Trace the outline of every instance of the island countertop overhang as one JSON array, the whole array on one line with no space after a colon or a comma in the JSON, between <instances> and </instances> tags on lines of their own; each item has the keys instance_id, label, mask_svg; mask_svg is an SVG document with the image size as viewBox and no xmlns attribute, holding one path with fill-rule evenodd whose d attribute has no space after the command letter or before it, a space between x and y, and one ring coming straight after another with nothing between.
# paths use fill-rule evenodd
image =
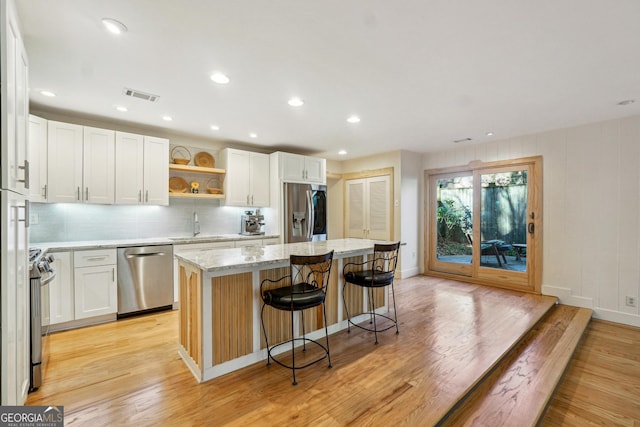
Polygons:
<instances>
[{"instance_id":1,"label":"island countertop overhang","mask_svg":"<svg viewBox=\"0 0 640 427\"><path fill-rule=\"evenodd\" d=\"M174 253L177 258L191 264L205 272L218 272L229 269L264 267L271 264L289 263L290 255L317 255L326 253L333 250L336 257L340 258L372 252L375 244L389 242L367 239L335 239L323 241L307 242L272 245L261 247L248 247L224 249L217 249L181 250Z\"/></svg>"}]
</instances>

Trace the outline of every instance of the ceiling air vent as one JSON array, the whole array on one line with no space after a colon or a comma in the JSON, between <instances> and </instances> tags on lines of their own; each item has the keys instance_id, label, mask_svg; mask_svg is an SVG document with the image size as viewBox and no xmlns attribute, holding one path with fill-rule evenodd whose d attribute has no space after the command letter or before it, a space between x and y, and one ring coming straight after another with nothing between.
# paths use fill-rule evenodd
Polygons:
<instances>
[{"instance_id":1,"label":"ceiling air vent","mask_svg":"<svg viewBox=\"0 0 640 427\"><path fill-rule=\"evenodd\" d=\"M472 140L471 138L461 138L463 139L458 139L453 141L453 143L459 143L468 142Z\"/></svg>"},{"instance_id":2,"label":"ceiling air vent","mask_svg":"<svg viewBox=\"0 0 640 427\"><path fill-rule=\"evenodd\" d=\"M123 92L126 96L130 96L136 98L152 102L156 102L159 98L159 96L128 88L125 88Z\"/></svg>"}]
</instances>

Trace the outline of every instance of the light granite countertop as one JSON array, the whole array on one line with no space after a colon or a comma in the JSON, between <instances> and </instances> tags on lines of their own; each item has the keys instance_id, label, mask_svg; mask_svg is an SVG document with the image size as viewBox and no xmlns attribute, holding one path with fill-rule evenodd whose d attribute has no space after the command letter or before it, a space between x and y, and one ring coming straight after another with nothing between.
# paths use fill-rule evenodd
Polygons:
<instances>
[{"instance_id":1,"label":"light granite countertop","mask_svg":"<svg viewBox=\"0 0 640 427\"><path fill-rule=\"evenodd\" d=\"M334 250L334 258L340 258L372 252L375 243L388 243L382 241L363 239L335 239L333 240L273 245L262 247L254 247L227 249L193 250L180 250L174 253L177 258L192 264L204 271L211 272L218 272L225 270L261 267L271 264L288 263L290 255L318 255Z\"/></svg>"},{"instance_id":2,"label":"light granite countertop","mask_svg":"<svg viewBox=\"0 0 640 427\"><path fill-rule=\"evenodd\" d=\"M183 245L197 243L222 242L226 241L253 240L276 238L280 235L251 235L229 234L217 235L189 237L165 237L138 239L126 239L106 240L84 241L56 242L47 242L30 244L30 248L37 248L49 251L80 250L103 249L109 249L121 247L161 245L171 244L174 245Z\"/></svg>"}]
</instances>

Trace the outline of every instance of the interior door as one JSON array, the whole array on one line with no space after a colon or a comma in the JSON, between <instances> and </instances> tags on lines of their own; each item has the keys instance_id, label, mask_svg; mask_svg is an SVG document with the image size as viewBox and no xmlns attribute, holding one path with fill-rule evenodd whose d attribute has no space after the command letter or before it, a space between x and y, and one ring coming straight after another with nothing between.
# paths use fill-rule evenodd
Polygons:
<instances>
[{"instance_id":1,"label":"interior door","mask_svg":"<svg viewBox=\"0 0 640 427\"><path fill-rule=\"evenodd\" d=\"M392 219L391 215L391 175L386 174L366 178L350 179L345 181L345 195L346 199L345 210L346 216L345 221L346 237L357 238L364 238L378 240L390 240Z\"/></svg>"},{"instance_id":2,"label":"interior door","mask_svg":"<svg viewBox=\"0 0 640 427\"><path fill-rule=\"evenodd\" d=\"M479 163L473 168L448 171L427 172L426 183L428 190L428 222L427 273L454 275L466 280L516 289L539 292L541 276L541 196L541 157L483 164Z\"/></svg>"}]
</instances>

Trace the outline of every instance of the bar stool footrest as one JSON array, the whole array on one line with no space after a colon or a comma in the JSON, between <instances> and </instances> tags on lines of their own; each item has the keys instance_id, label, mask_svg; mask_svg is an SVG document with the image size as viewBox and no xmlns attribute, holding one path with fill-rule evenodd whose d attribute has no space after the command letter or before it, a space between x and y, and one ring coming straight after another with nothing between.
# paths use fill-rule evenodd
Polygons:
<instances>
[{"instance_id":1,"label":"bar stool footrest","mask_svg":"<svg viewBox=\"0 0 640 427\"><path fill-rule=\"evenodd\" d=\"M329 354L329 351L326 346L315 340L308 338L297 337L292 340L288 340L275 345L269 348L267 348L268 358L269 359L283 367L290 369L302 369L312 365L321 361L328 358ZM324 352L324 354L316 359L305 364L300 366L296 365L295 367L287 364L278 360L272 355L272 351L281 346L288 345L289 347L289 351L285 351L280 354L287 356L291 356L290 349L292 341L300 341L304 343L312 343L316 345L321 348Z\"/></svg>"}]
</instances>

